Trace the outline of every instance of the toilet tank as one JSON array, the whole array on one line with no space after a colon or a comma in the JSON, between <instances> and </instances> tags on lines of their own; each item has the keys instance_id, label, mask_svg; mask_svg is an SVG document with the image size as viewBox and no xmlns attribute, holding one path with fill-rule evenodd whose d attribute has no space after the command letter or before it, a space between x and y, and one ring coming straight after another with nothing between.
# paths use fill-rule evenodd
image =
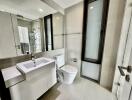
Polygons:
<instances>
[{"instance_id":1,"label":"toilet tank","mask_svg":"<svg viewBox=\"0 0 132 100\"><path fill-rule=\"evenodd\" d=\"M64 54L59 54L61 55L56 55L55 58L58 69L59 68L65 65L65 59Z\"/></svg>"}]
</instances>

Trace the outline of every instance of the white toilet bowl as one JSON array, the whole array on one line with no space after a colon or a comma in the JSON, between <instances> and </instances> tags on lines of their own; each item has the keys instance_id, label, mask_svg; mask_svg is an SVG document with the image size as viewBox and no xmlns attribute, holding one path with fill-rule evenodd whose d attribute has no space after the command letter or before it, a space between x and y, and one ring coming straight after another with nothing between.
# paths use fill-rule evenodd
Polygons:
<instances>
[{"instance_id":1,"label":"white toilet bowl","mask_svg":"<svg viewBox=\"0 0 132 100\"><path fill-rule=\"evenodd\" d=\"M74 67L70 65L64 65L63 67L59 69L63 74L63 83L68 84L72 84L75 78L77 73L77 69Z\"/></svg>"},{"instance_id":2,"label":"white toilet bowl","mask_svg":"<svg viewBox=\"0 0 132 100\"><path fill-rule=\"evenodd\" d=\"M59 55L55 56L57 68L59 72L58 73L60 78L61 75L61 79L59 79L60 81L66 84L72 84L76 76L77 72L77 68L73 66L69 65L65 65L64 55Z\"/></svg>"}]
</instances>

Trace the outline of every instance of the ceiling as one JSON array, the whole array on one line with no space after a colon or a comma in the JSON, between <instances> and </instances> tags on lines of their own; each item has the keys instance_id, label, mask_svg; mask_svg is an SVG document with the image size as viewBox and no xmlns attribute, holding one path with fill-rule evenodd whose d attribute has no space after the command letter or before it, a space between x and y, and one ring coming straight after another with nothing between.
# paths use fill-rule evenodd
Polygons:
<instances>
[{"instance_id":1,"label":"ceiling","mask_svg":"<svg viewBox=\"0 0 132 100\"><path fill-rule=\"evenodd\" d=\"M82 1L83 0L52 0L55 2L61 6L61 7L65 9L74 5Z\"/></svg>"},{"instance_id":2,"label":"ceiling","mask_svg":"<svg viewBox=\"0 0 132 100\"><path fill-rule=\"evenodd\" d=\"M33 20L38 19L38 18L43 17L50 14L57 12L57 11L45 3L40 0L0 0L0 11L2 11L12 13L18 15L22 15L22 16ZM64 9L69 7L80 2L81 1L83 0L52 0L59 5L63 8L64 8Z\"/></svg>"}]
</instances>

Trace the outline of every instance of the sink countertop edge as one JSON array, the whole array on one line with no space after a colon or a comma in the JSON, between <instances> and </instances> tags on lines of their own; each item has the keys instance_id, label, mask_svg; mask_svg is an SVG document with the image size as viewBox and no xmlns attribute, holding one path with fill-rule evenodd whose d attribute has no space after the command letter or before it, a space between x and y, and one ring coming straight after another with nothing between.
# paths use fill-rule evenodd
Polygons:
<instances>
[{"instance_id":1,"label":"sink countertop edge","mask_svg":"<svg viewBox=\"0 0 132 100\"><path fill-rule=\"evenodd\" d=\"M24 81L24 78L20 71L15 67L17 66L14 66L0 70L2 71L2 73L6 87L7 88L8 88L22 81Z\"/></svg>"}]
</instances>

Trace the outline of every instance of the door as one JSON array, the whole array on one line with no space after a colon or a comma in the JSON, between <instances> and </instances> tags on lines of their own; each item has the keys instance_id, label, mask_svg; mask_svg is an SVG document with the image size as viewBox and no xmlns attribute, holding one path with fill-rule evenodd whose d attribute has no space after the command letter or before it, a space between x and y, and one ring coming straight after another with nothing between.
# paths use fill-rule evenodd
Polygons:
<instances>
[{"instance_id":1,"label":"door","mask_svg":"<svg viewBox=\"0 0 132 100\"><path fill-rule=\"evenodd\" d=\"M115 73L113 85L112 92L116 95L117 99L118 100L132 100L132 71L131 73L132 69L132 9L131 5L132 1L131 0L127 0L126 3L125 11L124 16L123 23L122 27L121 34L120 42L118 51L117 60L116 68Z\"/></svg>"},{"instance_id":2,"label":"door","mask_svg":"<svg viewBox=\"0 0 132 100\"><path fill-rule=\"evenodd\" d=\"M121 66L119 65L118 64L118 69L120 73L120 77L118 85L117 93L117 97L119 100L132 100L132 98L130 99L131 95L132 81L132 76L131 72L132 68L131 70L132 66L132 21L130 22L130 26L127 39L126 46L124 53L122 62ZM132 17L130 18L132 19Z\"/></svg>"}]
</instances>

